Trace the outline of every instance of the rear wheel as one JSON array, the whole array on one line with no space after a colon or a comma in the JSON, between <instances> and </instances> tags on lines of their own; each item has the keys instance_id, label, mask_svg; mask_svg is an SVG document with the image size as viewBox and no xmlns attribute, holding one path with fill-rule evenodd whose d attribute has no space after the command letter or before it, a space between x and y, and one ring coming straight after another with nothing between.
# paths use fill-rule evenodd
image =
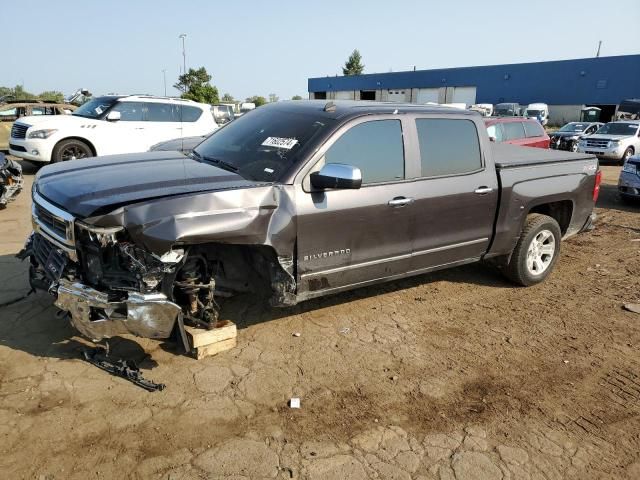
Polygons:
<instances>
[{"instance_id":1,"label":"rear wheel","mask_svg":"<svg viewBox=\"0 0 640 480\"><path fill-rule=\"evenodd\" d=\"M83 158L92 157L93 153L90 147L84 141L73 139L60 141L54 148L52 154L51 162L59 162Z\"/></svg>"},{"instance_id":2,"label":"rear wheel","mask_svg":"<svg viewBox=\"0 0 640 480\"><path fill-rule=\"evenodd\" d=\"M524 286L530 286L541 282L550 274L554 267L560 252L561 230L556 220L551 217L540 214L529 214L526 220L525 225L507 266L504 272L507 277L514 282Z\"/></svg>"}]
</instances>

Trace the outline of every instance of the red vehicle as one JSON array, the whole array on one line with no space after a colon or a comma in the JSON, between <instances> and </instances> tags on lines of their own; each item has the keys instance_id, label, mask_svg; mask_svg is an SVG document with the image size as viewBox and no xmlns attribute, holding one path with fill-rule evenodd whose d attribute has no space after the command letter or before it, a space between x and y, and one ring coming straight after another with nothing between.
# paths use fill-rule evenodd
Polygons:
<instances>
[{"instance_id":1,"label":"red vehicle","mask_svg":"<svg viewBox=\"0 0 640 480\"><path fill-rule=\"evenodd\" d=\"M548 149L550 144L550 138L547 134L542 126L536 119L532 119L516 117L498 117L494 118L490 117L485 119L485 123L489 137L497 142L507 143L515 145L542 148Z\"/></svg>"}]
</instances>

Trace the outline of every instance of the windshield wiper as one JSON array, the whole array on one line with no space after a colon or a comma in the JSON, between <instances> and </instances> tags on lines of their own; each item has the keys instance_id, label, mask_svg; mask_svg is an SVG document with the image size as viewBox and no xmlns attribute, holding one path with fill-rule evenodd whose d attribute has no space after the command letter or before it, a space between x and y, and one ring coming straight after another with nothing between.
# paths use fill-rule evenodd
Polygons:
<instances>
[{"instance_id":1,"label":"windshield wiper","mask_svg":"<svg viewBox=\"0 0 640 480\"><path fill-rule=\"evenodd\" d=\"M208 161L214 164L220 168L233 172L237 172L239 168L223 160L207 156L202 156L204 155L197 154L199 158L204 159L202 160ZM194 153L198 153L195 150Z\"/></svg>"}]
</instances>

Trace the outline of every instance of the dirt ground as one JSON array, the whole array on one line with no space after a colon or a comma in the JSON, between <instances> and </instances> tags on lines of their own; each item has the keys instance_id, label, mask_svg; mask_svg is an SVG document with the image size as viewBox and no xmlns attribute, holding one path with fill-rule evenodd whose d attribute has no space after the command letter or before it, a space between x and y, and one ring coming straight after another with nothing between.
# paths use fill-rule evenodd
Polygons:
<instances>
[{"instance_id":1,"label":"dirt ground","mask_svg":"<svg viewBox=\"0 0 640 480\"><path fill-rule=\"evenodd\" d=\"M310 302L288 310L265 310L247 300L224 311L239 324L238 348L201 361L179 355L172 343L121 337L111 342L113 355L136 359L148 378L167 384L165 391L150 393L95 368L78 358L85 343L64 320L58 319L50 297L42 292L0 309L0 470L2 478L75 479L101 478L228 479L292 478L317 479L539 479L640 478L640 314L623 310L624 303L640 303L640 207L623 206L615 195L618 167L604 166L605 180L599 204L597 229L564 242L560 261L547 283L527 289L513 287L492 270L476 264ZM26 165L28 185L17 201L0 213L0 303L22 296L28 289L26 265L13 258L30 230L29 195L34 169ZM289 397L301 397L300 410L287 407Z\"/></svg>"}]
</instances>

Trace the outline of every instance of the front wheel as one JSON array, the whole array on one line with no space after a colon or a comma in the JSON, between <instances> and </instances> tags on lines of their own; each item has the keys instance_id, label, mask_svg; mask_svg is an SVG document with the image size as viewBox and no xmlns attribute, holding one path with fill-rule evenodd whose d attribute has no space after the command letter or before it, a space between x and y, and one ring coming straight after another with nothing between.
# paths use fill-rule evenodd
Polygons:
<instances>
[{"instance_id":1,"label":"front wheel","mask_svg":"<svg viewBox=\"0 0 640 480\"><path fill-rule=\"evenodd\" d=\"M633 147L628 147L625 151L622 157L621 161L621 165L625 165L623 164L633 155L634 151Z\"/></svg>"},{"instance_id":2,"label":"front wheel","mask_svg":"<svg viewBox=\"0 0 640 480\"><path fill-rule=\"evenodd\" d=\"M504 273L511 281L524 286L530 286L541 282L550 274L554 267L560 252L561 230L556 220L546 215L538 214L529 214L527 218L523 230Z\"/></svg>"},{"instance_id":3,"label":"front wheel","mask_svg":"<svg viewBox=\"0 0 640 480\"><path fill-rule=\"evenodd\" d=\"M68 139L60 142L53 148L51 162L59 162L83 158L92 157L93 153L90 147L84 141L73 139Z\"/></svg>"}]
</instances>

